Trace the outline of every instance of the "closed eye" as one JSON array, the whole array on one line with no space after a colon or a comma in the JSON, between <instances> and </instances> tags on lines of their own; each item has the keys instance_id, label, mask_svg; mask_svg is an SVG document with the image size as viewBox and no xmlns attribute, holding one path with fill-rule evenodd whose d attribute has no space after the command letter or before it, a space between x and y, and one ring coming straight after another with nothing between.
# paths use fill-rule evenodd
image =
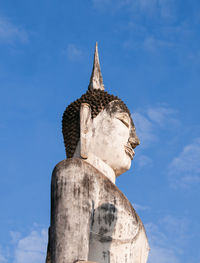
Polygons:
<instances>
[{"instance_id":1,"label":"closed eye","mask_svg":"<svg viewBox=\"0 0 200 263\"><path fill-rule=\"evenodd\" d=\"M124 125L125 123L126 127L130 128L129 127L129 120L127 118L117 117L115 118L119 119Z\"/></svg>"}]
</instances>

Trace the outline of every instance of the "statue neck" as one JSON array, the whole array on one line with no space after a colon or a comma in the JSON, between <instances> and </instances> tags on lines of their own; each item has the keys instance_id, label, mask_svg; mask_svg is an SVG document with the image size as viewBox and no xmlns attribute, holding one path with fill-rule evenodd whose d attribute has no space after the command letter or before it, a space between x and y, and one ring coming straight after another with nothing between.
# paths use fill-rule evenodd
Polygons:
<instances>
[{"instance_id":1,"label":"statue neck","mask_svg":"<svg viewBox=\"0 0 200 263\"><path fill-rule=\"evenodd\" d=\"M86 160L84 161L89 163L102 173L109 179L111 180L114 185L115 183L116 178L114 170L108 165L106 163L96 156L94 154L90 153L87 159L84 159Z\"/></svg>"},{"instance_id":2,"label":"statue neck","mask_svg":"<svg viewBox=\"0 0 200 263\"><path fill-rule=\"evenodd\" d=\"M92 165L93 166L103 174L114 184L115 184L116 176L114 170L107 164L95 155L91 153L89 153L87 159L82 159L86 162ZM75 151L73 158L81 158L80 153L80 142L79 142Z\"/></svg>"}]
</instances>

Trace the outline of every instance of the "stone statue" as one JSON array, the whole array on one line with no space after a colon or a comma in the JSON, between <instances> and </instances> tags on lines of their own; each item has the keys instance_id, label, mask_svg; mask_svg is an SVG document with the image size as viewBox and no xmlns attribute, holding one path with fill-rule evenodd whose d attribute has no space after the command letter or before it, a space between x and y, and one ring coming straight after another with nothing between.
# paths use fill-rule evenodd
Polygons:
<instances>
[{"instance_id":1,"label":"stone statue","mask_svg":"<svg viewBox=\"0 0 200 263\"><path fill-rule=\"evenodd\" d=\"M51 224L49 230L49 242L46 263L67 263L84 262L107 263L146 263L149 251L149 247L144 227L139 217L130 203L120 190L115 186L115 178L129 169L134 155L134 149L139 143L134 124L129 111L124 102L117 97L104 91L103 81L100 69L97 44L96 46L93 69L88 90L81 98L70 104L66 109L63 115L62 128L67 158L56 165L52 175L51 192Z\"/></svg>"}]
</instances>

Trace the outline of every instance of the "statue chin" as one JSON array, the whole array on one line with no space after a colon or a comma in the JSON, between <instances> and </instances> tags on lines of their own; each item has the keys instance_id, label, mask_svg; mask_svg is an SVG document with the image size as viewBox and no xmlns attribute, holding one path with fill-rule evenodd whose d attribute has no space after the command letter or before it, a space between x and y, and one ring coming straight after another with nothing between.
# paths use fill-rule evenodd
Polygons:
<instances>
[{"instance_id":1,"label":"statue chin","mask_svg":"<svg viewBox=\"0 0 200 263\"><path fill-rule=\"evenodd\" d=\"M129 170L131 166L131 160L129 156L128 158L124 159L124 162L121 162L120 165L120 167L118 163L119 168L116 163L115 167L117 167L115 170L115 173L116 177L117 177Z\"/></svg>"}]
</instances>

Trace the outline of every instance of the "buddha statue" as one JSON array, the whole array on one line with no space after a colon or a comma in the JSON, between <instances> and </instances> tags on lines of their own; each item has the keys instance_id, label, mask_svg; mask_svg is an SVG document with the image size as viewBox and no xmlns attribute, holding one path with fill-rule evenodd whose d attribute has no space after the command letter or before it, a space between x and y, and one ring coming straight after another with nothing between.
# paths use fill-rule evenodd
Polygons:
<instances>
[{"instance_id":1,"label":"buddha statue","mask_svg":"<svg viewBox=\"0 0 200 263\"><path fill-rule=\"evenodd\" d=\"M55 166L52 176L51 189L51 224L49 230L49 242L46 263L67 263L84 262L107 263L146 263L149 250L148 242L143 224L131 204L125 196L117 187L115 183L116 178L130 168L132 160L134 156L134 149L139 143L134 124L129 111L125 103L116 96L108 94L104 89L103 80L100 68L97 43L96 45L93 68L89 86L87 92L74 102L67 107L63 115L62 128L67 158Z\"/></svg>"}]
</instances>

